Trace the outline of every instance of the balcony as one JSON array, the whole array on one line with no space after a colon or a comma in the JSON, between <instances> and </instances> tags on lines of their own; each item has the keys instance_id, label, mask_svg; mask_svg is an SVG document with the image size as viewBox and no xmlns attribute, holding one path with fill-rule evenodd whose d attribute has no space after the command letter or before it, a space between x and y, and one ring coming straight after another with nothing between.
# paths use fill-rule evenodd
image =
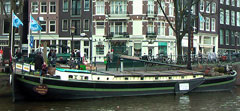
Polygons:
<instances>
[{"instance_id":1,"label":"balcony","mask_svg":"<svg viewBox=\"0 0 240 111\"><path fill-rule=\"evenodd\" d=\"M109 34L113 36L113 38L129 38L129 34L126 32L122 32L114 33L116 32L112 32Z\"/></svg>"},{"instance_id":2,"label":"balcony","mask_svg":"<svg viewBox=\"0 0 240 111\"><path fill-rule=\"evenodd\" d=\"M147 32L146 37L146 38L151 39L156 39L157 35L155 32Z\"/></svg>"}]
</instances>

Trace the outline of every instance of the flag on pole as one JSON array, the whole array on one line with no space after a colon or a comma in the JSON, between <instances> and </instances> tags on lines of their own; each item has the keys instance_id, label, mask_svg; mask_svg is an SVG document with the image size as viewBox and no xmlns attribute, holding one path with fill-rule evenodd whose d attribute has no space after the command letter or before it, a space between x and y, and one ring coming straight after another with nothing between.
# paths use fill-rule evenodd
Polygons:
<instances>
[{"instance_id":1,"label":"flag on pole","mask_svg":"<svg viewBox=\"0 0 240 111\"><path fill-rule=\"evenodd\" d=\"M200 22L205 22L205 20L203 16L202 17L201 13L199 13L199 18Z\"/></svg>"},{"instance_id":2,"label":"flag on pole","mask_svg":"<svg viewBox=\"0 0 240 111\"><path fill-rule=\"evenodd\" d=\"M40 31L42 28L32 16L30 16L30 29L33 31Z\"/></svg>"},{"instance_id":3,"label":"flag on pole","mask_svg":"<svg viewBox=\"0 0 240 111\"><path fill-rule=\"evenodd\" d=\"M15 12L12 12L12 22L13 26L18 28L20 24L21 25L23 26L23 24L21 20L13 13Z\"/></svg>"}]
</instances>

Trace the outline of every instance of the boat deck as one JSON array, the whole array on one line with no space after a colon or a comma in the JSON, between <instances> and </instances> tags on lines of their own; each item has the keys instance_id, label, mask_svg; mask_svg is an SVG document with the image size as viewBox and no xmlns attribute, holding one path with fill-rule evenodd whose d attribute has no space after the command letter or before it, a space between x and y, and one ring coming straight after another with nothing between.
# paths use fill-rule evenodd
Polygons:
<instances>
[{"instance_id":1,"label":"boat deck","mask_svg":"<svg viewBox=\"0 0 240 111\"><path fill-rule=\"evenodd\" d=\"M201 75L204 73L190 70L169 70L167 71L125 71L121 72L117 71L105 71L97 72L95 73L104 74L108 74L116 76L140 76L138 75L145 76L157 76L155 75L164 76L180 75Z\"/></svg>"}]
</instances>

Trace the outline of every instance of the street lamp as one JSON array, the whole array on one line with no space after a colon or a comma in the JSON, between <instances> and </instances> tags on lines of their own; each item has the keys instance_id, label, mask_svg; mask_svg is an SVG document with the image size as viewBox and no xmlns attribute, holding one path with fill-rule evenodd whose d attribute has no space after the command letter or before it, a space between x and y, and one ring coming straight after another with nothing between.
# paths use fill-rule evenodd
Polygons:
<instances>
[{"instance_id":1,"label":"street lamp","mask_svg":"<svg viewBox=\"0 0 240 111\"><path fill-rule=\"evenodd\" d=\"M71 46L71 51L73 51L73 36L75 32L75 27L73 26L70 28L72 37Z\"/></svg>"},{"instance_id":2,"label":"street lamp","mask_svg":"<svg viewBox=\"0 0 240 111\"><path fill-rule=\"evenodd\" d=\"M237 52L237 45L239 44L237 44L239 40L238 41L239 36L239 33L237 32L235 32L235 38L236 36L235 42L236 54Z\"/></svg>"}]
</instances>

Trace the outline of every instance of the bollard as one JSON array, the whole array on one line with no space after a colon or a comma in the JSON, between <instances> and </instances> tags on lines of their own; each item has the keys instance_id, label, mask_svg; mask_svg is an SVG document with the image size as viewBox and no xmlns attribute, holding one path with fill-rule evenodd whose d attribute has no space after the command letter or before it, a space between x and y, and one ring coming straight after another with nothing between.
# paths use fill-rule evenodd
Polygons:
<instances>
[{"instance_id":1,"label":"bollard","mask_svg":"<svg viewBox=\"0 0 240 111\"><path fill-rule=\"evenodd\" d=\"M123 66L123 59L121 57L120 61L121 67L120 68L120 72L123 72L124 71Z\"/></svg>"}]
</instances>

